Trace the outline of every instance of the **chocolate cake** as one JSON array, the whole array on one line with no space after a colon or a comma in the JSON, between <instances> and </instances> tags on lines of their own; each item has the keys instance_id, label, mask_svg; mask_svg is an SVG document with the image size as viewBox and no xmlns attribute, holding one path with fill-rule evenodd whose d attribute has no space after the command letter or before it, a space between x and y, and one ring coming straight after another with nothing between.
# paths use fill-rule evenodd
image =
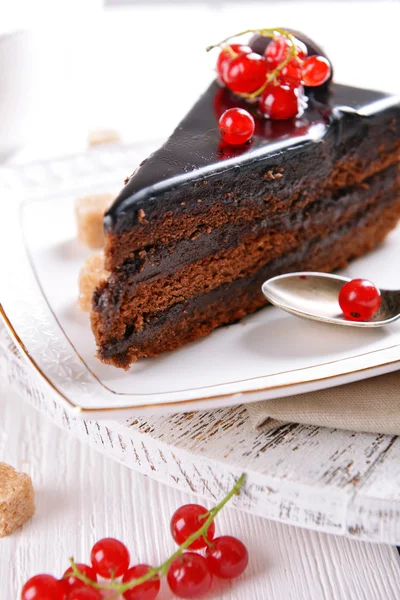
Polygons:
<instances>
[{"instance_id":1,"label":"chocolate cake","mask_svg":"<svg viewBox=\"0 0 400 600\"><path fill-rule=\"evenodd\" d=\"M301 118L284 121L265 120L253 110L256 127L251 143L236 147L224 145L218 133L218 118L228 107L242 105L249 111L249 105L215 82L210 86L164 145L140 165L106 214L105 267L111 274L96 290L93 297L91 321L101 361L125 368L141 357L155 356L206 335L221 325L232 323L266 304L260 287L267 278L290 271L307 270L328 272L345 266L350 260L371 250L394 228L400 216L400 99L379 92L333 84L310 96L308 106Z\"/></svg>"}]
</instances>

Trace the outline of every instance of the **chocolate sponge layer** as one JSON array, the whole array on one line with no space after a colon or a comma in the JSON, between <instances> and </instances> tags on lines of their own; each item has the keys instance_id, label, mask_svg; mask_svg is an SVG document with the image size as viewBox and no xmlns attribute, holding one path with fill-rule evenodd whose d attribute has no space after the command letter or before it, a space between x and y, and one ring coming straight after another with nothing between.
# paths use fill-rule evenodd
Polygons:
<instances>
[{"instance_id":1,"label":"chocolate sponge layer","mask_svg":"<svg viewBox=\"0 0 400 600\"><path fill-rule=\"evenodd\" d=\"M99 356L102 361L123 368L128 368L130 364L140 358L148 356L156 356L164 351L173 350L189 342L205 336L219 326L234 322L264 306L266 301L261 292L261 285L268 278L279 274L301 270L328 272L343 267L351 260L373 249L397 223L400 215L400 189L396 198L390 198L383 207L376 207L367 214L354 221L343 226L322 239L305 242L302 247L265 265L250 277L238 279L220 286L208 293L197 295L183 302L178 302L167 309L154 314L147 321L145 315L141 329L127 328L123 337L118 340L110 340L102 345L99 350ZM93 312L93 326L96 327L96 312Z\"/></svg>"},{"instance_id":2,"label":"chocolate sponge layer","mask_svg":"<svg viewBox=\"0 0 400 600\"><path fill-rule=\"evenodd\" d=\"M168 316L176 313L177 304L190 312L196 308L197 316L203 304L207 307L216 293L221 302L221 295L227 300L231 293L230 285L238 286L247 299L245 303L235 292L236 311L232 305L228 313L222 306L217 310L214 303L207 327L203 319L201 328L190 327L191 339L195 339L219 325L233 321L265 304L259 288L266 278L285 271L310 269L330 271L345 265L348 261L372 248L396 223L400 215L400 166L394 166L358 185L326 197L270 223L266 220L247 225L247 231L233 229L231 238L226 233L226 247L221 247L220 235L215 235L215 250L202 257L199 249L196 261L189 251L179 251L180 242L172 252L160 252L141 272L135 263L128 263L113 272L109 279L95 292L91 317L102 360L123 366L142 356L159 354L160 349L150 349L151 342L163 322L171 322ZM168 337L170 346L180 344L175 337L173 342ZM146 350L140 350L142 343L146 343Z\"/></svg>"}]
</instances>

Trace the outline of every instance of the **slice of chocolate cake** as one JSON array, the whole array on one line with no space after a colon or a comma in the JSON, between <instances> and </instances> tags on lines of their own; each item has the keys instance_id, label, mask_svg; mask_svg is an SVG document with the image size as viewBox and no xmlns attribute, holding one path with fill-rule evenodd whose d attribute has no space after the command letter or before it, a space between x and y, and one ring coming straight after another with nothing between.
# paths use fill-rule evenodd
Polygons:
<instances>
[{"instance_id":1,"label":"slice of chocolate cake","mask_svg":"<svg viewBox=\"0 0 400 600\"><path fill-rule=\"evenodd\" d=\"M303 117L284 121L266 120L254 111L256 128L251 143L236 147L224 145L218 133L218 118L229 107L242 105L249 111L249 105L214 82L162 147L140 165L105 216L106 241L105 268L112 273L94 292L91 320L101 361L125 368L141 357L155 356L206 335L221 325L232 323L263 306L266 302L261 292L262 281L274 275L297 270L332 271L374 248L396 224L400 216L400 99L382 93L333 84L318 95L311 96Z\"/></svg>"}]
</instances>

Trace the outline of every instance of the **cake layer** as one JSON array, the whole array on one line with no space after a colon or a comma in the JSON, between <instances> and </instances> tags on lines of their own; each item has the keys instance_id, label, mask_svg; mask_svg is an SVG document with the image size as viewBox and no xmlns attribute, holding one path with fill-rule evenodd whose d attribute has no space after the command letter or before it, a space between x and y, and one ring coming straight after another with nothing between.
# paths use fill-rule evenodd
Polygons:
<instances>
[{"instance_id":1,"label":"cake layer","mask_svg":"<svg viewBox=\"0 0 400 600\"><path fill-rule=\"evenodd\" d=\"M257 298L255 309L261 300L260 286L263 280L285 270L332 270L344 265L349 260L372 248L396 223L400 215L400 188L391 186L385 191L380 191L378 181L376 194L371 195L371 187L356 188L353 194L344 195L330 206L318 211L318 223L314 226L312 216L305 218L302 228L276 236L267 232L227 251L225 256L218 254L188 266L186 272L178 271L168 278L157 278L131 286L128 279L119 279L114 272L109 282L95 293L91 320L97 343L101 347L100 356L104 359L113 354L116 348L128 347L136 335L148 330L152 322L156 322L176 305L184 305L191 302L191 297L206 297L236 281L242 281L250 285L252 294ZM243 316L249 311L238 297L235 301L238 312ZM327 263L329 252L338 257ZM253 287L253 281L258 281L259 289ZM340 216L335 218L335 209ZM128 356L135 355L132 349ZM354 248L350 246L354 238Z\"/></svg>"},{"instance_id":2,"label":"cake layer","mask_svg":"<svg viewBox=\"0 0 400 600\"><path fill-rule=\"evenodd\" d=\"M217 121L221 111L233 104L238 106L238 99L231 97L228 91L213 83L166 144L146 161L132 177L106 216L106 268L110 270L123 263L135 251L150 246L168 245L184 238L189 238L205 229L219 227L228 222L249 221L289 210L294 201L303 205L341 187L353 185L394 163L400 159L400 125L398 101L377 92L334 85L329 95L319 99L313 98L302 119L285 122L270 122L256 117L256 133L251 144L235 149L222 148L218 138Z\"/></svg>"},{"instance_id":3,"label":"cake layer","mask_svg":"<svg viewBox=\"0 0 400 600\"><path fill-rule=\"evenodd\" d=\"M169 246L154 246L134 252L118 269L110 281L110 285L115 278L122 278L131 285L159 276L166 277L186 264L197 262L206 257L233 247L259 236L275 237L280 245L279 237L289 231L298 231L309 226L316 227L325 225L328 216L334 225L351 217L370 198L396 188L400 183L400 165L396 164L362 182L361 186L354 186L336 191L335 193L326 191L322 199L311 201L308 196L307 203L293 201L289 211L282 213L276 213L251 221L240 220L236 223L227 223L215 228L201 228L188 239L182 239ZM135 289L131 288L133 294Z\"/></svg>"},{"instance_id":4,"label":"cake layer","mask_svg":"<svg viewBox=\"0 0 400 600\"><path fill-rule=\"evenodd\" d=\"M301 270L328 272L343 267L351 260L366 253L375 247L397 223L400 215L400 193L381 207L377 206L359 219L357 223L346 224L337 231L319 240L311 240L291 254L283 256L265 265L250 277L226 283L207 294L203 294L190 298L187 302L178 303L150 318L140 331L127 331L123 339L110 341L99 348L99 357L105 362L127 369L130 364L139 358L147 356L155 356L165 351L172 350L185 344L208 334L218 326L234 322L265 305L266 301L261 292L261 284L268 278L279 274Z\"/></svg>"}]
</instances>

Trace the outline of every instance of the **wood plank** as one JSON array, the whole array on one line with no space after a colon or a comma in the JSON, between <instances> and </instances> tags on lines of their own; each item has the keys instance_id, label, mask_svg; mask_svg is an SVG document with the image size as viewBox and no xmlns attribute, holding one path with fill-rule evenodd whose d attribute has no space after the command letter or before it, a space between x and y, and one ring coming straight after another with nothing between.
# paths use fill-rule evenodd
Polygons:
<instances>
[{"instance_id":1,"label":"wood plank","mask_svg":"<svg viewBox=\"0 0 400 600\"><path fill-rule=\"evenodd\" d=\"M390 476L397 471L400 460L397 452L398 444L393 436L361 434L302 425L285 425L269 432L253 430L244 407L185 414L137 418L119 423L103 421L82 421L67 413L54 400L47 389L10 349L10 343L3 330L0 337L0 367L3 371L3 379L23 393L35 407L66 429L102 452L129 467L175 487L214 499L221 498L237 476L244 470L247 474L245 492L234 502L243 510L275 520L320 531L400 544L400 533L397 516L400 509L400 478ZM378 501L375 489L382 490Z\"/></svg>"},{"instance_id":2,"label":"wood plank","mask_svg":"<svg viewBox=\"0 0 400 600\"><path fill-rule=\"evenodd\" d=\"M152 479L144 477L106 457L59 429L3 385L0 395L0 413L2 417L0 440L0 457L32 475L37 495L37 514L18 532L0 543L0 598L17 598L22 583L30 576L39 572L48 572L60 576L66 566L68 555L73 554L80 560L87 560L93 540L105 535L121 537L130 545L133 561L145 560L151 563L159 563L175 549L168 532L169 517L180 504L197 500L196 495L165 487ZM216 583L212 597L216 599L242 600L268 598L275 600L341 600L357 598L361 600L395 600L400 597L400 571L399 558L394 548L354 541L276 523L227 507L218 517L217 526L219 532L236 535L247 544L250 554L250 566L244 577L230 584ZM159 600L171 600L172 596L164 585ZM112 442L115 446L115 436L111 433Z\"/></svg>"}]
</instances>

